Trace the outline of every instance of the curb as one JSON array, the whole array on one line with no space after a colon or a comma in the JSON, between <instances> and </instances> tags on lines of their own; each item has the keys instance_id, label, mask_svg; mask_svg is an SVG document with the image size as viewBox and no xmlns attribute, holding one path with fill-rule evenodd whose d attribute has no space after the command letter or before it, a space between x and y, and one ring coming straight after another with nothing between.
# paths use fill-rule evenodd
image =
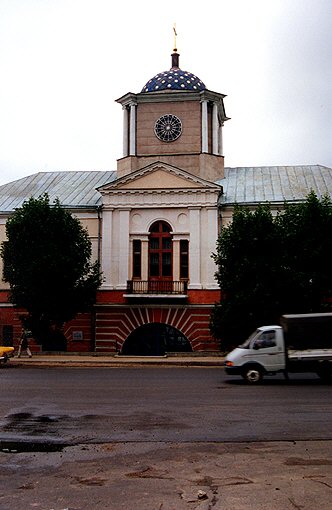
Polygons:
<instances>
[{"instance_id":1,"label":"curb","mask_svg":"<svg viewBox=\"0 0 332 510\"><path fill-rule=\"evenodd\" d=\"M181 367L222 367L224 364L224 357L220 356L184 357L132 357L124 358L117 356L44 356L37 355L30 358L11 358L7 366L18 367L78 367L82 368L87 367L91 368L104 367L114 368L127 367Z\"/></svg>"}]
</instances>

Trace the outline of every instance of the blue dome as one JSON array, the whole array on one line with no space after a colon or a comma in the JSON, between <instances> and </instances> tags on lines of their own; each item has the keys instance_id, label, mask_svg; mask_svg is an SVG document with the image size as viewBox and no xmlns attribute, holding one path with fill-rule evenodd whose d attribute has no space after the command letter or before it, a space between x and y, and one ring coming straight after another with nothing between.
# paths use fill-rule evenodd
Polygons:
<instances>
[{"instance_id":1,"label":"blue dome","mask_svg":"<svg viewBox=\"0 0 332 510\"><path fill-rule=\"evenodd\" d=\"M190 72L184 71L179 68L172 68L168 71L162 72L156 75L146 83L141 92L156 92L166 90L176 90L199 91L205 90L206 88L205 84L196 76Z\"/></svg>"}]
</instances>

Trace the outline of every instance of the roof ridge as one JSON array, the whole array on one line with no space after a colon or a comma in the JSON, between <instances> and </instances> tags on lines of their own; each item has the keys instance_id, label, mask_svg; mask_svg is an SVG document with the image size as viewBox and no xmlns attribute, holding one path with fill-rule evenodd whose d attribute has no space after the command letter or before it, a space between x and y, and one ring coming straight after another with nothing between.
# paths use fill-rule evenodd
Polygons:
<instances>
[{"instance_id":1,"label":"roof ridge","mask_svg":"<svg viewBox=\"0 0 332 510\"><path fill-rule=\"evenodd\" d=\"M255 168L259 169L266 168L270 169L271 168L310 168L317 167L321 168L322 167L330 169L332 169L332 168L325 165L322 165L318 163L314 164L299 164L293 165L289 164L285 165L282 164L278 165L250 165L240 166L242 165L234 166L225 166L225 170L229 170L241 168L241 169L246 168L250 169Z\"/></svg>"}]
</instances>

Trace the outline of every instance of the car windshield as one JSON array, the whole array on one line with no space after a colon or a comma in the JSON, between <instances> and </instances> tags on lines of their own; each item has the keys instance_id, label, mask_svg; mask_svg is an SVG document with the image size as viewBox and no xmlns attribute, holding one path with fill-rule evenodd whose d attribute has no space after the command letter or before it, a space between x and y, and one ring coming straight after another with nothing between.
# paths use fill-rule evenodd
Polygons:
<instances>
[{"instance_id":1,"label":"car windshield","mask_svg":"<svg viewBox=\"0 0 332 510\"><path fill-rule=\"evenodd\" d=\"M256 337L260 330L257 329L250 335L248 339L246 339L244 343L239 346L240 348L249 349L251 341L254 337Z\"/></svg>"}]
</instances>

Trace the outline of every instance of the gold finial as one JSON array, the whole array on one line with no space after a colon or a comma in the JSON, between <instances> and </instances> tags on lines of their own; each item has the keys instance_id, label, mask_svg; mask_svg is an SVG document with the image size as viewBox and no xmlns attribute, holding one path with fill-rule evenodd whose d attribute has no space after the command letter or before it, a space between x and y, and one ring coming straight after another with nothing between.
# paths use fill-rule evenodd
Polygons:
<instances>
[{"instance_id":1,"label":"gold finial","mask_svg":"<svg viewBox=\"0 0 332 510\"><path fill-rule=\"evenodd\" d=\"M176 23L173 24L174 40L174 46L173 51L175 51L176 53L177 49L177 39L176 41L177 34L176 27Z\"/></svg>"}]
</instances>

